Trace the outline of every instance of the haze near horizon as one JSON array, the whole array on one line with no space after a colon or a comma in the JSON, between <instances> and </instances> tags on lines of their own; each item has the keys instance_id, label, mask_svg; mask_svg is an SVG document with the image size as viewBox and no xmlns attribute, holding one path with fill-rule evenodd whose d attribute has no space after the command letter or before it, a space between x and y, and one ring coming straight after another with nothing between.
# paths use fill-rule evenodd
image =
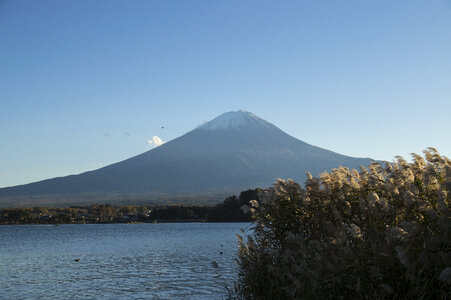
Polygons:
<instances>
[{"instance_id":1,"label":"haze near horizon","mask_svg":"<svg viewBox=\"0 0 451 300\"><path fill-rule=\"evenodd\" d=\"M242 2L175 1L171 2L141 1L128 2L120 1L0 1L0 91L0 188L93 170L139 154L178 137L222 113L240 109L253 112L299 140L346 155L392 161L394 155L409 156L410 151L419 153L428 146L436 147L443 155L451 155L451 122L449 116L451 105L451 1L423 2L419 1L333 2L288 1L281 3L273 1Z\"/></svg>"}]
</instances>

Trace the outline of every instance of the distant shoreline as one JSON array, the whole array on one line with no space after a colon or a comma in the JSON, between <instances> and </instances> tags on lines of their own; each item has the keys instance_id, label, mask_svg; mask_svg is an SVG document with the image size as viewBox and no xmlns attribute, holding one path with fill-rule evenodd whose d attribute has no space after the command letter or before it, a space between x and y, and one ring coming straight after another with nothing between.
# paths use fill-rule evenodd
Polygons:
<instances>
[{"instance_id":1,"label":"distant shoreline","mask_svg":"<svg viewBox=\"0 0 451 300\"><path fill-rule=\"evenodd\" d=\"M250 222L252 218L248 210L243 211L242 208L247 206L250 200L257 199L260 189L254 189L241 192L239 197L235 196L228 197L223 202L213 206L185 204L186 205L138 205L114 206L107 204L95 204L87 206L55 207L34 207L0 208L0 225L23 225L27 224L42 225L76 224L109 224L132 223L171 223L214 222Z\"/></svg>"},{"instance_id":2,"label":"distant shoreline","mask_svg":"<svg viewBox=\"0 0 451 300\"><path fill-rule=\"evenodd\" d=\"M72 225L93 225L122 224L126 225L131 224L164 224L169 223L173 224L180 223L251 223L251 221L216 221L188 220L160 220L156 222L129 222L117 223L113 222L109 223L0 223L0 226L49 226Z\"/></svg>"}]
</instances>

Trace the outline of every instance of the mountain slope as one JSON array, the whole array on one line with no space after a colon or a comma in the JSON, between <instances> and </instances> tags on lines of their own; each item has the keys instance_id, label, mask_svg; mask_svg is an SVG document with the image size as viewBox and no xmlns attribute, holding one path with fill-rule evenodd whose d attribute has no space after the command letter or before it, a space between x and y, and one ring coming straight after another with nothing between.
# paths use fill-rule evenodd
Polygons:
<instances>
[{"instance_id":1,"label":"mountain slope","mask_svg":"<svg viewBox=\"0 0 451 300\"><path fill-rule=\"evenodd\" d=\"M244 189L269 186L278 178L292 178L301 182L305 180L305 171L309 170L314 176L321 172L341 165L354 168L371 163L369 158L354 158L313 146L292 137L270 123L248 112L239 111L226 113L184 135L145 153L100 169L76 175L51 179L24 185L0 189L0 196L39 195L58 195L101 192L106 193L178 194L185 193L199 193L221 191L235 193Z\"/></svg>"}]
</instances>

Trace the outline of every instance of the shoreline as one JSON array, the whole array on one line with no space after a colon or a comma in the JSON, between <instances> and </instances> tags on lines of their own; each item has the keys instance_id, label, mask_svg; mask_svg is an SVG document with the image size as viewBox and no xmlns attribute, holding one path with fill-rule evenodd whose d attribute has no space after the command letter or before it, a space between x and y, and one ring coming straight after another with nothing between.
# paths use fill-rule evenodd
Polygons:
<instances>
[{"instance_id":1,"label":"shoreline","mask_svg":"<svg viewBox=\"0 0 451 300\"><path fill-rule=\"evenodd\" d=\"M195 220L186 220L180 219L182 220L161 220L150 222L97 222L75 223L0 223L0 226L25 226L29 225L36 226L49 226L72 225L96 225L117 224L151 224L174 223L251 223L251 221L238 221L234 220L230 221L225 220L217 221Z\"/></svg>"}]
</instances>

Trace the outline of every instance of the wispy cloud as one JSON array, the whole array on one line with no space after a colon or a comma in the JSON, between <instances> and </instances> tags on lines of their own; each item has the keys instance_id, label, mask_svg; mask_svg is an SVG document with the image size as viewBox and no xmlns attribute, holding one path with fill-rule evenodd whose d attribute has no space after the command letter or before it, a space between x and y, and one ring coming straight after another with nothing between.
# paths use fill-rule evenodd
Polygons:
<instances>
[{"instance_id":1,"label":"wispy cloud","mask_svg":"<svg viewBox=\"0 0 451 300\"><path fill-rule=\"evenodd\" d=\"M151 139L147 141L150 147L151 146L153 148L157 147L165 143L157 136L152 136L152 139Z\"/></svg>"}]
</instances>

